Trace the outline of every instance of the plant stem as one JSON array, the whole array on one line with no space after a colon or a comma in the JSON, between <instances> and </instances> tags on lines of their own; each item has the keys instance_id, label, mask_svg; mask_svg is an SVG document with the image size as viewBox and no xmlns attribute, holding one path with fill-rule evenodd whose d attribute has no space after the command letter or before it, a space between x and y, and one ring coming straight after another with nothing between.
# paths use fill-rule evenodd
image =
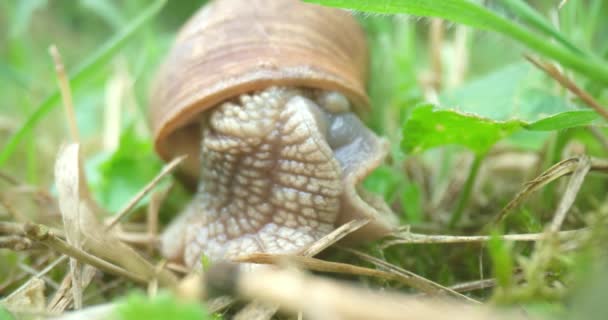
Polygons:
<instances>
[{"instance_id":1,"label":"plant stem","mask_svg":"<svg viewBox=\"0 0 608 320\"><path fill-rule=\"evenodd\" d=\"M464 209L469 202L474 184L480 168L481 163L485 157L485 153L483 154L476 154L472 164L467 178L458 200L456 207L452 214L451 218L449 222L449 228L452 229L459 223L463 213Z\"/></svg>"}]
</instances>

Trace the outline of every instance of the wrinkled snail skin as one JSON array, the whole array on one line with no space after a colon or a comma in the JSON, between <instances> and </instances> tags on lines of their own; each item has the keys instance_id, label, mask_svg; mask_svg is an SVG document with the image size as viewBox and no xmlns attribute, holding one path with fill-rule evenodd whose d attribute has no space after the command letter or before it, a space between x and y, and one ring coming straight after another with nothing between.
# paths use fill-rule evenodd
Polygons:
<instances>
[{"instance_id":1,"label":"wrinkled snail skin","mask_svg":"<svg viewBox=\"0 0 608 320\"><path fill-rule=\"evenodd\" d=\"M377 136L362 123L357 114L366 109L365 74L367 55L363 33L352 17L343 11L300 3L294 0L255 0L246 8L237 0L215 0L196 14L180 33L175 46L161 70L153 93L151 110L157 150L164 160L187 152L191 156L181 175L197 181L197 190L192 200L164 233L161 240L162 254L169 259L180 261L191 267L199 266L202 254L214 261L254 252L297 253L341 225L354 219L372 219L369 224L349 236L352 242L376 239L391 232L396 224L396 218L383 200L361 188L361 181L383 161L388 149L387 141ZM225 36L235 30L243 31L232 39ZM220 38L233 43L208 42ZM196 51L185 55L187 49Z\"/></svg>"}]
</instances>

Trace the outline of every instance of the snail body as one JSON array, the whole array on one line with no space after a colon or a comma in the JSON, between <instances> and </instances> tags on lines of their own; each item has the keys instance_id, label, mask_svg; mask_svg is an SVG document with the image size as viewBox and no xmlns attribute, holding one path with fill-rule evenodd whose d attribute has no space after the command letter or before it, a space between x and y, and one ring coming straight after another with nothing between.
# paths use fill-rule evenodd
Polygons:
<instances>
[{"instance_id":1,"label":"snail body","mask_svg":"<svg viewBox=\"0 0 608 320\"><path fill-rule=\"evenodd\" d=\"M385 202L359 188L360 181L382 162L389 145L366 127L356 115L365 113L369 107L365 89L367 54L363 32L349 13L291 0L258 0L245 3L235 0L216 0L203 7L180 31L176 43L159 73L151 100L151 117L155 132L155 147L161 158L168 159L184 153L190 156L180 175L188 184L197 181L197 192L192 201L165 232L162 241L162 253L170 259L182 260L189 266L196 266L202 254L215 261L253 252L290 253L299 251L333 230L336 226L357 218L369 217L373 222L351 235L352 239L372 239L390 232L396 222Z\"/></svg>"}]
</instances>

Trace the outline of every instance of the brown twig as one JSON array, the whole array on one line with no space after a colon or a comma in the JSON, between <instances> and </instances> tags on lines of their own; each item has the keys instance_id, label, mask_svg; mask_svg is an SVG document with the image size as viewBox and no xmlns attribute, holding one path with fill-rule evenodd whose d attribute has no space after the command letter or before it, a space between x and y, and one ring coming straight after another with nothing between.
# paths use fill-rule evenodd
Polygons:
<instances>
[{"instance_id":1,"label":"brown twig","mask_svg":"<svg viewBox=\"0 0 608 320\"><path fill-rule=\"evenodd\" d=\"M608 109L602 106L588 93L584 90L577 86L571 79L566 76L552 64L545 62L543 62L535 58L528 54L524 54L525 58L533 64L542 70L557 81L563 86L571 92L577 96L586 104L594 110L599 114L606 119L608 119Z\"/></svg>"}]
</instances>

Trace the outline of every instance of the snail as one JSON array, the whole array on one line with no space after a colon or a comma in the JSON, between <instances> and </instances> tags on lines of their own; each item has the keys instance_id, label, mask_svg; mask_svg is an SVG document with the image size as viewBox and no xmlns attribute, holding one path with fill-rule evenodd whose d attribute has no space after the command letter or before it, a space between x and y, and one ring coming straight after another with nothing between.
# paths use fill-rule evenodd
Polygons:
<instances>
[{"instance_id":1,"label":"snail","mask_svg":"<svg viewBox=\"0 0 608 320\"><path fill-rule=\"evenodd\" d=\"M202 255L214 261L254 252L281 253L296 253L343 224L357 218L370 218L372 222L347 237L352 242L370 240L386 235L396 227L396 218L382 198L367 192L360 185L362 180L384 160L389 143L369 130L358 117L369 112L369 101L365 91L368 54L363 30L348 12L292 0L214 0L202 7L181 29L153 84L149 108L157 152L165 161L183 154L189 155L179 174L186 184L197 184L197 190L191 201L162 234L161 251L168 259L180 261L191 267L199 265Z\"/></svg>"}]
</instances>

